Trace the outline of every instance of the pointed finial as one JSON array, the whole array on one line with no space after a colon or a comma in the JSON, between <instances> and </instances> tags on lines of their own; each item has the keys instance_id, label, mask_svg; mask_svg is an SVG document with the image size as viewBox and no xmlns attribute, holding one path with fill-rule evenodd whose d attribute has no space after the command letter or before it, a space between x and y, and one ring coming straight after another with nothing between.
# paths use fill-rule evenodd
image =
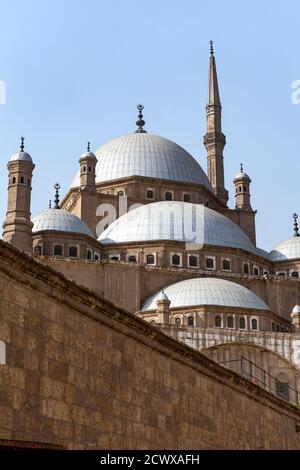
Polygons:
<instances>
[{"instance_id":1,"label":"pointed finial","mask_svg":"<svg viewBox=\"0 0 300 470\"><path fill-rule=\"evenodd\" d=\"M138 130L137 128L136 133L146 133L146 132L143 128L144 124L145 126L145 121L143 120L143 116L142 111L144 108L145 107L141 104L138 104L137 106L138 112L139 110L138 118L136 122L136 125L138 126Z\"/></svg>"},{"instance_id":2,"label":"pointed finial","mask_svg":"<svg viewBox=\"0 0 300 470\"><path fill-rule=\"evenodd\" d=\"M60 184L58 183L57 182L54 186L55 191L56 189L55 194L54 203L55 203L54 207L55 209L59 209L59 194Z\"/></svg>"},{"instance_id":3,"label":"pointed finial","mask_svg":"<svg viewBox=\"0 0 300 470\"><path fill-rule=\"evenodd\" d=\"M297 220L298 218L298 214L294 213L293 215L294 223L294 236L296 237L300 236L299 233Z\"/></svg>"},{"instance_id":4,"label":"pointed finial","mask_svg":"<svg viewBox=\"0 0 300 470\"><path fill-rule=\"evenodd\" d=\"M24 143L25 137L21 137L21 142L20 149L23 153L24 151L24 147L25 149Z\"/></svg>"},{"instance_id":5,"label":"pointed finial","mask_svg":"<svg viewBox=\"0 0 300 470\"><path fill-rule=\"evenodd\" d=\"M213 42L214 41L210 40L210 53L212 57L214 54Z\"/></svg>"},{"instance_id":6,"label":"pointed finial","mask_svg":"<svg viewBox=\"0 0 300 470\"><path fill-rule=\"evenodd\" d=\"M87 152L90 152L90 142L88 142L87 145Z\"/></svg>"},{"instance_id":7,"label":"pointed finial","mask_svg":"<svg viewBox=\"0 0 300 470\"><path fill-rule=\"evenodd\" d=\"M240 171L243 172L243 163L240 163Z\"/></svg>"},{"instance_id":8,"label":"pointed finial","mask_svg":"<svg viewBox=\"0 0 300 470\"><path fill-rule=\"evenodd\" d=\"M52 202L53 201L49 200L49 209L53 208L52 207Z\"/></svg>"}]
</instances>

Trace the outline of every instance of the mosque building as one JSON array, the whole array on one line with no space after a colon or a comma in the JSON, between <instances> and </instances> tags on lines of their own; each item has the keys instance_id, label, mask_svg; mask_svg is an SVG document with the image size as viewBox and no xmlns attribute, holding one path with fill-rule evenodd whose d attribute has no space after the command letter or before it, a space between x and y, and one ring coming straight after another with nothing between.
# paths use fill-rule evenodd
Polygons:
<instances>
[{"instance_id":1,"label":"mosque building","mask_svg":"<svg viewBox=\"0 0 300 470\"><path fill-rule=\"evenodd\" d=\"M211 43L206 111L207 130L203 141L207 154L207 173L185 149L166 138L147 132L143 114L143 106L139 105L135 131L107 142L93 153L88 142L86 151L80 156L78 171L66 195L60 202L59 184L55 185L54 205L31 219L30 203L35 163L25 148L23 137L19 149L8 161L8 206L3 228L3 240L94 291L174 338L202 352L220 364L239 372L242 364L244 374L286 400L297 400L300 387L300 239L296 214L293 214L293 232L290 238L279 243L268 252L256 246L255 210L251 206L251 179L242 163L233 179L235 208L228 207L228 189L224 182L224 150L226 139L222 129L221 104L214 51Z\"/></svg>"}]
</instances>

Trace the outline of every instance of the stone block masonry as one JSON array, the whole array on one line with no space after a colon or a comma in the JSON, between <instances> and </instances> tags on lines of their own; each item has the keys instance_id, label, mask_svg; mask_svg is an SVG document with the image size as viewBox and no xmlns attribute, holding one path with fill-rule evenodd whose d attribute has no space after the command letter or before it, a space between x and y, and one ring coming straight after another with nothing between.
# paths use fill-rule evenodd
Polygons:
<instances>
[{"instance_id":1,"label":"stone block masonry","mask_svg":"<svg viewBox=\"0 0 300 470\"><path fill-rule=\"evenodd\" d=\"M300 449L300 411L226 369L200 353L176 341L142 320L104 300L92 292L75 284L56 271L5 243L0 241L0 440L11 441L23 441L74 449Z\"/></svg>"}]
</instances>

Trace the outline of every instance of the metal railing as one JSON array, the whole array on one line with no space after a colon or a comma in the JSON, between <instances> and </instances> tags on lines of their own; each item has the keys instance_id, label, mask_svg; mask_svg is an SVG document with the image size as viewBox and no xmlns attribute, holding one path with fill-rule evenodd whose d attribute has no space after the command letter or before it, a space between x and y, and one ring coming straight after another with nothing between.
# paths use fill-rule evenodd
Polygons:
<instances>
[{"instance_id":1,"label":"metal railing","mask_svg":"<svg viewBox=\"0 0 300 470\"><path fill-rule=\"evenodd\" d=\"M262 387L282 399L300 408L300 392L295 389L287 382L283 382L279 380L264 369L242 355L238 359L223 361L219 363L238 373L251 382Z\"/></svg>"}]
</instances>

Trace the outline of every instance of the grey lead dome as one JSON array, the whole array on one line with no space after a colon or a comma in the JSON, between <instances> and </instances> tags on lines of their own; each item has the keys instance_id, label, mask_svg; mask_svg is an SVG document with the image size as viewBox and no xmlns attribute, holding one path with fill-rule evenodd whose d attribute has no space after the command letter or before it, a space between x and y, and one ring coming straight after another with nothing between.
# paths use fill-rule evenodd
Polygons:
<instances>
[{"instance_id":1,"label":"grey lead dome","mask_svg":"<svg viewBox=\"0 0 300 470\"><path fill-rule=\"evenodd\" d=\"M89 228L83 221L73 214L65 210L61 209L48 209L32 219L33 225L32 233L36 233L41 231L52 230L56 231L69 232L87 235L94 238L94 236L92 232Z\"/></svg>"},{"instance_id":2,"label":"grey lead dome","mask_svg":"<svg viewBox=\"0 0 300 470\"><path fill-rule=\"evenodd\" d=\"M194 158L185 150L177 144L163 137L148 133L134 133L113 139L99 148L95 153L98 160L96 168L96 183L115 180L132 176L139 176L202 184L210 190L212 189L206 174ZM80 177L78 172L71 186L76 187L80 186Z\"/></svg>"},{"instance_id":3,"label":"grey lead dome","mask_svg":"<svg viewBox=\"0 0 300 470\"><path fill-rule=\"evenodd\" d=\"M197 204L187 203L179 201L163 201L144 205L129 212L119 218L115 221L100 235L98 239L101 243L106 244L129 242L142 242L162 240L166 240L183 241L187 243L195 243L208 245L221 246L243 249L248 252L258 254L256 248L242 229L233 222L221 214L203 205Z\"/></svg>"},{"instance_id":4,"label":"grey lead dome","mask_svg":"<svg viewBox=\"0 0 300 470\"><path fill-rule=\"evenodd\" d=\"M300 258L300 236L295 236L278 244L273 249L269 254L269 259L274 262L281 261L296 259Z\"/></svg>"},{"instance_id":5,"label":"grey lead dome","mask_svg":"<svg viewBox=\"0 0 300 470\"><path fill-rule=\"evenodd\" d=\"M170 308L183 307L191 307L203 305L223 306L245 308L263 310L270 310L267 304L253 292L242 286L233 282L216 278L195 278L178 282L164 288L164 292L167 296L171 303ZM142 307L141 311L156 310L157 307L156 302L160 299L161 291L155 294L146 300Z\"/></svg>"},{"instance_id":6,"label":"grey lead dome","mask_svg":"<svg viewBox=\"0 0 300 470\"><path fill-rule=\"evenodd\" d=\"M26 152L21 150L19 150L11 156L10 161L18 161L16 160L22 161L26 161L32 163L32 159L29 153Z\"/></svg>"}]
</instances>

